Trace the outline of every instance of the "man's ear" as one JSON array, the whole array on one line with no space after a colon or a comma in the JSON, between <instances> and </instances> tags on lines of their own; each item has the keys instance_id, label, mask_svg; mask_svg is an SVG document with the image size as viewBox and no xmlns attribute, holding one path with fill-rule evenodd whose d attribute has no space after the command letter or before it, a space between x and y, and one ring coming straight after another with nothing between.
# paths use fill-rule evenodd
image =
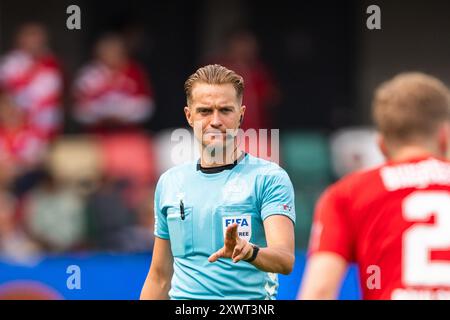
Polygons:
<instances>
[{"instance_id":1,"label":"man's ear","mask_svg":"<svg viewBox=\"0 0 450 320\"><path fill-rule=\"evenodd\" d=\"M388 148L387 148L384 136L380 133L378 133L377 136L377 143L380 150L383 155L386 159L389 159L389 155Z\"/></svg>"},{"instance_id":2,"label":"man's ear","mask_svg":"<svg viewBox=\"0 0 450 320\"><path fill-rule=\"evenodd\" d=\"M240 109L240 125L241 125L244 118L245 110L246 110L246 106L244 105L242 105Z\"/></svg>"},{"instance_id":3,"label":"man's ear","mask_svg":"<svg viewBox=\"0 0 450 320\"><path fill-rule=\"evenodd\" d=\"M188 123L192 128L193 126L192 116L191 109L188 107L190 106L185 106L184 109L185 115Z\"/></svg>"}]
</instances>

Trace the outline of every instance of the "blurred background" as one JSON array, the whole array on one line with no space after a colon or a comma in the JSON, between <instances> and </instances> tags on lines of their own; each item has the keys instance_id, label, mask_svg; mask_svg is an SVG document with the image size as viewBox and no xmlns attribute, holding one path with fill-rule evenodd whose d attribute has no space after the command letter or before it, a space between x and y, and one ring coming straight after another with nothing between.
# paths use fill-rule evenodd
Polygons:
<instances>
[{"instance_id":1,"label":"blurred background","mask_svg":"<svg viewBox=\"0 0 450 320\"><path fill-rule=\"evenodd\" d=\"M87 1L45 0L32 2L21 0L0 0L0 298L97 299L137 299L150 264L153 241L153 190L159 175L176 163L170 158L174 145L169 137L175 128L187 128L183 110L185 99L183 84L187 77L203 64L220 63L243 75L246 85L244 100L247 108L243 129L280 128L280 165L287 170L295 187L297 216L296 233L297 260L293 275L280 277L280 299L294 299L302 275L315 201L324 188L349 172L379 164L383 159L375 144L376 134L369 119L372 90L381 82L402 71L418 70L432 74L450 83L449 1L356 1L300 2L288 1L266 2L245 0L151 1ZM340 298L358 299L359 291L355 270L351 267ZM376 3L381 9L381 30L368 30L366 7ZM81 8L81 30L68 30L66 8L74 4ZM80 266L81 288L71 288L69 283L71 265Z\"/></svg>"}]
</instances>

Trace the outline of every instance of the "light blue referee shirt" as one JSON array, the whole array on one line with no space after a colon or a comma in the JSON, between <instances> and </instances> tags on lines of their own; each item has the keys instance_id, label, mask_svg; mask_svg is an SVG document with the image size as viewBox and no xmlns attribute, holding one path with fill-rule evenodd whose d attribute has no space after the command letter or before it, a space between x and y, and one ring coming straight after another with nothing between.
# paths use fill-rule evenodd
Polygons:
<instances>
[{"instance_id":1,"label":"light blue referee shirt","mask_svg":"<svg viewBox=\"0 0 450 320\"><path fill-rule=\"evenodd\" d=\"M286 172L274 163L247 154L233 168L215 173L205 173L198 169L197 163L184 164L170 169L159 178L155 194L155 236L169 240L174 258L174 272L169 295L171 299L275 299L278 288L278 279L276 274L264 272L244 261L233 263L231 259L222 258L213 263L208 262L208 257L224 245L224 232L227 226L233 223L238 223L238 236L264 248L266 244L263 222L270 215L285 215L295 223L294 192L292 184ZM179 207L182 201L184 208L184 220Z\"/></svg>"}]
</instances>

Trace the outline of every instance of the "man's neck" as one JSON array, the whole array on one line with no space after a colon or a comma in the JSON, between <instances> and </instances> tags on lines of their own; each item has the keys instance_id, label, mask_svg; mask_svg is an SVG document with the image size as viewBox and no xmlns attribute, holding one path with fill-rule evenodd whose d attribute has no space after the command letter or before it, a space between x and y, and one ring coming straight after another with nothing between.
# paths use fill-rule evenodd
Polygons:
<instances>
[{"instance_id":1,"label":"man's neck","mask_svg":"<svg viewBox=\"0 0 450 320\"><path fill-rule=\"evenodd\" d=\"M424 147L418 146L405 146L400 149L391 156L389 160L391 161L398 162L421 158L424 157L429 157L431 156L438 157L442 156L438 152L434 152L431 150Z\"/></svg>"},{"instance_id":2,"label":"man's neck","mask_svg":"<svg viewBox=\"0 0 450 320\"><path fill-rule=\"evenodd\" d=\"M232 151L234 152L222 152L221 154L214 156L209 156L211 155L207 152L202 152L201 155L200 165L204 168L210 168L224 166L231 164L232 164L243 155L243 151L239 149L236 149Z\"/></svg>"}]
</instances>

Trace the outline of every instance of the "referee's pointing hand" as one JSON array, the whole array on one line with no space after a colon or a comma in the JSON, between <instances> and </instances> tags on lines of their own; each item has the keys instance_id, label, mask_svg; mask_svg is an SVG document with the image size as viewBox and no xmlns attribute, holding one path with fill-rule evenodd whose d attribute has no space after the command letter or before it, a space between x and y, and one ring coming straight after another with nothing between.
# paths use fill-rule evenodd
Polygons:
<instances>
[{"instance_id":1,"label":"referee's pointing hand","mask_svg":"<svg viewBox=\"0 0 450 320\"><path fill-rule=\"evenodd\" d=\"M214 262L221 258L229 258L233 259L233 262L236 263L241 260L249 259L252 255L253 247L246 240L239 237L237 231L239 225L235 223L227 227L224 242L224 246L220 249L211 255L208 259L209 262Z\"/></svg>"}]
</instances>

